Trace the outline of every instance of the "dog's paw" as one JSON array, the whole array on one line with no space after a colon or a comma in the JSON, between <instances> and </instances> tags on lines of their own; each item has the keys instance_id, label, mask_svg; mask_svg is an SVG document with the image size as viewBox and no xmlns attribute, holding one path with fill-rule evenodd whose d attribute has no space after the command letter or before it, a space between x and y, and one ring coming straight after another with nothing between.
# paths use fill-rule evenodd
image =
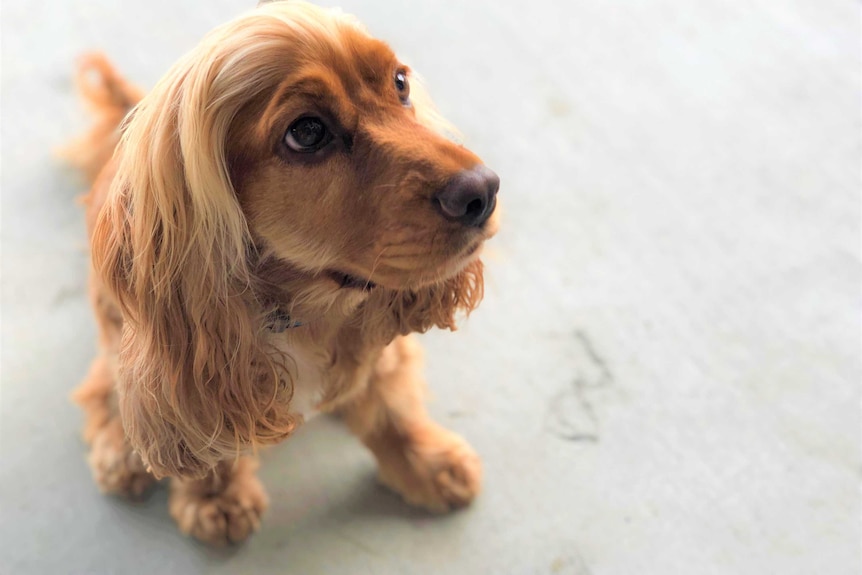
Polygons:
<instances>
[{"instance_id":1,"label":"dog's paw","mask_svg":"<svg viewBox=\"0 0 862 575\"><path fill-rule=\"evenodd\" d=\"M94 434L88 460L95 481L100 490L105 493L139 499L155 482L154 476L148 473L142 459L132 448L126 439L120 421L116 419L111 421Z\"/></svg>"},{"instance_id":2,"label":"dog's paw","mask_svg":"<svg viewBox=\"0 0 862 575\"><path fill-rule=\"evenodd\" d=\"M436 425L411 434L404 444L400 460L390 460L380 466L379 476L382 483L402 495L406 502L433 512L440 513L467 506L478 494L481 487L482 469L479 457L463 438Z\"/></svg>"},{"instance_id":3,"label":"dog's paw","mask_svg":"<svg viewBox=\"0 0 862 575\"><path fill-rule=\"evenodd\" d=\"M262 484L253 474L231 477L227 486L216 492L201 489L201 485L195 482L172 481L169 505L171 514L181 531L207 544L218 546L241 543L259 529L261 517L268 504L268 500Z\"/></svg>"}]
</instances>

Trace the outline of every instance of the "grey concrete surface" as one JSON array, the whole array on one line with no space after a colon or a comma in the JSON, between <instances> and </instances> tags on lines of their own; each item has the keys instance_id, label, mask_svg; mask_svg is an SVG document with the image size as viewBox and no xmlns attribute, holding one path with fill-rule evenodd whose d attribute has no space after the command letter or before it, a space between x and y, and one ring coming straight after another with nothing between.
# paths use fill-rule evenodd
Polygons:
<instances>
[{"instance_id":1,"label":"grey concrete surface","mask_svg":"<svg viewBox=\"0 0 862 575\"><path fill-rule=\"evenodd\" d=\"M85 297L86 244L81 210L73 203L82 183L52 159L52 150L87 125L71 86L72 59L85 49L102 48L133 79L148 86L207 30L252 5L250 0L5 1L2 7L2 381L0 400L0 572L11 575L70 573L269 573L791 575L860 573L860 104L859 3L848 0L556 1L341 1L424 75L439 105L503 179L504 228L491 247L486 302L459 332L424 336L435 417L467 437L485 458L486 490L471 510L438 519L412 510L373 482L373 461L336 421L318 418L293 440L265 454L262 476L273 501L260 533L241 548L214 552L178 535L167 513L163 488L141 505L100 497L89 477L78 432L80 415L67 399L94 354L94 327Z\"/></svg>"}]
</instances>

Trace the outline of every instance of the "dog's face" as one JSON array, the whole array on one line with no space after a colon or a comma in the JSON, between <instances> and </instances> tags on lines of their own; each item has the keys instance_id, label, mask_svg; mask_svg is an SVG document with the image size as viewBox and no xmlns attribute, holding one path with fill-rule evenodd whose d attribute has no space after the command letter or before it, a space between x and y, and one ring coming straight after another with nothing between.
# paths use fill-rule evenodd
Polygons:
<instances>
[{"instance_id":1,"label":"dog's face","mask_svg":"<svg viewBox=\"0 0 862 575\"><path fill-rule=\"evenodd\" d=\"M343 25L328 37L284 38L284 59L263 65L284 67L278 87L247 104L238 114L229 131L227 155L234 187L254 238L283 262L334 288L368 289L376 285L397 289L421 287L451 277L478 256L479 248L496 230L496 194L499 180L473 153L442 136L424 117L423 97L411 98L411 73L384 43L371 38L353 25Z\"/></svg>"}]
</instances>

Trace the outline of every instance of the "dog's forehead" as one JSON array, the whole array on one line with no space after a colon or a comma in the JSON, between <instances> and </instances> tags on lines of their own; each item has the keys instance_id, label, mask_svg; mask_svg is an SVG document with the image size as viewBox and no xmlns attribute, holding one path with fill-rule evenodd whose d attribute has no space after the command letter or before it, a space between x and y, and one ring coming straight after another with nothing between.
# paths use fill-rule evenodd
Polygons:
<instances>
[{"instance_id":1,"label":"dog's forehead","mask_svg":"<svg viewBox=\"0 0 862 575\"><path fill-rule=\"evenodd\" d=\"M375 88L385 87L390 84L391 78L398 61L392 49L384 42L370 36L365 32L352 26L340 27L337 48L330 50L325 63L348 91L353 92L360 91L363 86Z\"/></svg>"},{"instance_id":2,"label":"dog's forehead","mask_svg":"<svg viewBox=\"0 0 862 575\"><path fill-rule=\"evenodd\" d=\"M303 106L327 112L345 126L355 127L358 121L357 110L368 112L400 105L393 83L395 74L401 65L393 51L386 43L370 36L365 30L347 22L329 26L306 29L299 36L294 30L285 36L277 51L258 61L268 80L259 85L272 85L264 99L249 99L251 107L261 119L258 127L264 134L288 119L281 114L294 115ZM366 113L365 117L370 118L373 114Z\"/></svg>"}]
</instances>

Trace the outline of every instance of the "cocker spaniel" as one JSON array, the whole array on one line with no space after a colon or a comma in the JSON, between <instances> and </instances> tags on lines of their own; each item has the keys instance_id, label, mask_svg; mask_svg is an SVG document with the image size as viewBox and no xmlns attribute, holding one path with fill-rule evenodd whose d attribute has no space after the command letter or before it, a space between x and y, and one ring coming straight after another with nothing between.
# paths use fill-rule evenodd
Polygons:
<instances>
[{"instance_id":1,"label":"cocker spaniel","mask_svg":"<svg viewBox=\"0 0 862 575\"><path fill-rule=\"evenodd\" d=\"M91 296L99 326L99 354L74 397L84 410L90 464L97 486L109 493L138 496L159 477L170 476L170 511L182 531L212 544L242 541L257 528L268 499L256 475L255 448L284 440L316 412L338 413L378 460L380 480L412 504L439 512L467 505L480 490L481 468L476 454L463 439L432 421L423 406L419 347L409 334L437 327L454 329L454 313L473 310L484 292L480 248L495 232L498 177L472 153L449 138L451 133L411 74L386 44L373 38L350 16L291 1L268 3L212 31L145 95L118 75L102 56L88 56L79 70L79 87L98 120L90 132L71 146L71 158L94 182L85 202L92 253Z\"/></svg>"}]
</instances>

